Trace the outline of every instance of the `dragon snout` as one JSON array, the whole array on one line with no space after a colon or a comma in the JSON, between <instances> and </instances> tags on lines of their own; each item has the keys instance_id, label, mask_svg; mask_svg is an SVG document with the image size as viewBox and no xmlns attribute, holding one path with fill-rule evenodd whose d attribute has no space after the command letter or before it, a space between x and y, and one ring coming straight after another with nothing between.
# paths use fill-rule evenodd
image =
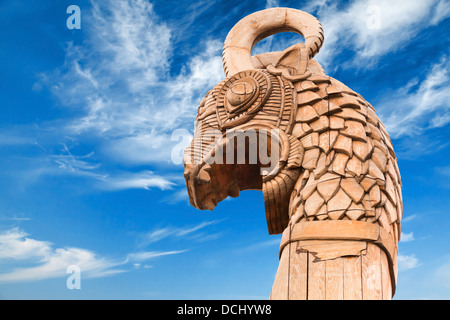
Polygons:
<instances>
[{"instance_id":1,"label":"dragon snout","mask_svg":"<svg viewBox=\"0 0 450 320\"><path fill-rule=\"evenodd\" d=\"M206 163L199 164L185 164L184 177L185 177L190 203L196 208L202 210L213 210L219 202L215 193L212 182L212 169L210 165Z\"/></svg>"}]
</instances>

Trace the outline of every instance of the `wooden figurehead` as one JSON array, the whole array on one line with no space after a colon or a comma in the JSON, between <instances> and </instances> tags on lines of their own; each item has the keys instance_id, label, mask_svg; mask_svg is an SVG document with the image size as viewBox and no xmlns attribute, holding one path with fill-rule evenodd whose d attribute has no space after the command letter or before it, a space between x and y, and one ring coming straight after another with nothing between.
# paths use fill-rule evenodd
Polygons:
<instances>
[{"instance_id":1,"label":"wooden figurehead","mask_svg":"<svg viewBox=\"0 0 450 320\"><path fill-rule=\"evenodd\" d=\"M203 210L213 210L218 203L229 196L238 197L241 190L262 190L264 194L267 225L270 234L282 234L279 255L280 261L270 299L391 299L395 292L397 273L397 256L402 214L401 180L391 140L373 107L361 96L337 80L325 75L323 69L313 58L319 51L324 40L322 27L316 18L302 11L285 8L273 8L254 13L239 21L228 34L223 48L223 62L226 78L207 93L199 107L194 138L185 153L185 177L191 205ZM251 57L251 51L257 42L270 35L288 31L297 32L304 37L305 43L296 44L282 52L271 52Z\"/></svg>"}]
</instances>

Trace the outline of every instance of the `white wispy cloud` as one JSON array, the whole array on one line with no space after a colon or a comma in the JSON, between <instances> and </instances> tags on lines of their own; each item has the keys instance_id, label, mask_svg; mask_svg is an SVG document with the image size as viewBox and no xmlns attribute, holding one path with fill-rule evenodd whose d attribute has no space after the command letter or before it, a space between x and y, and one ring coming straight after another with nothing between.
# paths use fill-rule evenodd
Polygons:
<instances>
[{"instance_id":1,"label":"white wispy cloud","mask_svg":"<svg viewBox=\"0 0 450 320\"><path fill-rule=\"evenodd\" d=\"M49 242L36 240L28 237L28 234L16 228L10 230L0 233L0 261L3 265L13 261L15 266L10 272L0 273L0 283L13 282L34 281L52 278L64 277L68 266L75 265L80 267L85 277L90 278L101 277L124 272L126 270L118 269L123 263L99 257L94 253L88 250L77 248L54 248L53 244ZM16 267L21 263L26 264L26 267Z\"/></svg>"},{"instance_id":2,"label":"white wispy cloud","mask_svg":"<svg viewBox=\"0 0 450 320\"><path fill-rule=\"evenodd\" d=\"M450 8L449 1L447 0L439 0L437 4L435 5L434 10L432 17L431 24L434 25L438 24L441 21L445 19L450 16Z\"/></svg>"},{"instance_id":3,"label":"white wispy cloud","mask_svg":"<svg viewBox=\"0 0 450 320\"><path fill-rule=\"evenodd\" d=\"M173 52L172 35L174 31L172 27L158 17L154 11L152 3L144 0L131 1L127 0L103 0L94 3L86 21L90 24L86 31L86 38L82 46L70 44L66 50L66 61L63 67L48 75L43 75L43 82L52 87L52 92L68 107L81 107L81 115L68 123L67 128L71 134L81 135L88 132L99 140L98 148L101 153L119 162L135 164L170 163L171 149L176 144L171 141L171 132L180 127L192 129L198 105L206 91L224 78L221 57L221 43L214 39L202 40L198 45L198 54L193 56L177 74L170 74Z\"/></svg>"},{"instance_id":4,"label":"white wispy cloud","mask_svg":"<svg viewBox=\"0 0 450 320\"><path fill-rule=\"evenodd\" d=\"M157 175L153 172L149 171L144 171L140 172L134 173L129 173L129 172L106 178L98 184L101 189L115 191L131 189L142 189L149 190L152 188L157 188L163 190L171 189L175 184L167 178Z\"/></svg>"},{"instance_id":5,"label":"white wispy cloud","mask_svg":"<svg viewBox=\"0 0 450 320\"><path fill-rule=\"evenodd\" d=\"M186 252L188 250L182 250L180 251L172 251L162 252L152 251L138 252L132 253L127 256L127 260L132 261L141 262L160 257L170 255L174 255Z\"/></svg>"},{"instance_id":6,"label":"white wispy cloud","mask_svg":"<svg viewBox=\"0 0 450 320\"><path fill-rule=\"evenodd\" d=\"M176 185L176 180L180 180L180 178L168 176L161 176L149 170L134 171L122 171L115 169L106 169L97 161L95 152L91 152L87 154L75 155L71 149L75 146L64 143L57 154L45 154L52 162L40 161L37 165L37 172L34 174L41 177L51 175L55 176L64 175L68 175L92 180L90 186L100 190L111 191L117 191L131 189L142 189L149 190L153 188L157 188L161 190L166 190L170 189ZM79 143L75 139L71 142Z\"/></svg>"},{"instance_id":7,"label":"white wispy cloud","mask_svg":"<svg viewBox=\"0 0 450 320\"><path fill-rule=\"evenodd\" d=\"M410 242L415 240L413 232L407 233L403 233L402 231L401 236L401 242Z\"/></svg>"},{"instance_id":8,"label":"white wispy cloud","mask_svg":"<svg viewBox=\"0 0 450 320\"><path fill-rule=\"evenodd\" d=\"M415 255L401 255L399 254L397 259L398 263L398 267L399 271L405 271L413 269L419 266L420 264L418 258L415 257Z\"/></svg>"},{"instance_id":9,"label":"white wispy cloud","mask_svg":"<svg viewBox=\"0 0 450 320\"><path fill-rule=\"evenodd\" d=\"M189 201L189 197L187 191L187 190L184 186L183 188L176 191L172 194L169 196L165 197L162 201L168 204L175 204L180 202L184 202L188 203Z\"/></svg>"},{"instance_id":10,"label":"white wispy cloud","mask_svg":"<svg viewBox=\"0 0 450 320\"><path fill-rule=\"evenodd\" d=\"M241 248L236 251L238 253L243 253L254 252L263 249L267 247L275 247L280 245L281 239L277 237L273 239L260 242L251 244L245 247Z\"/></svg>"},{"instance_id":11,"label":"white wispy cloud","mask_svg":"<svg viewBox=\"0 0 450 320\"><path fill-rule=\"evenodd\" d=\"M424 130L446 126L450 121L450 61L447 56L443 56L440 61L432 65L423 80L414 79L404 86L393 93L386 96L377 105L377 109L392 138L397 138L403 136L416 136L421 134Z\"/></svg>"},{"instance_id":12,"label":"white wispy cloud","mask_svg":"<svg viewBox=\"0 0 450 320\"><path fill-rule=\"evenodd\" d=\"M18 222L29 221L32 219L29 217L27 217L23 215L15 215L9 216L1 214L0 215L0 221L13 221Z\"/></svg>"},{"instance_id":13,"label":"white wispy cloud","mask_svg":"<svg viewBox=\"0 0 450 320\"><path fill-rule=\"evenodd\" d=\"M303 6L303 10L316 13L324 28L326 40L317 60L326 67L331 67L334 59L345 50L353 50L357 57L351 62L353 66L373 66L379 57L397 50L413 39L416 34L450 16L449 2L445 0L399 0L394 2L387 0L353 0L347 5L338 7L338 3L325 0L319 1L314 0Z\"/></svg>"},{"instance_id":14,"label":"white wispy cloud","mask_svg":"<svg viewBox=\"0 0 450 320\"><path fill-rule=\"evenodd\" d=\"M93 8L83 10L85 38L80 46L69 42L65 50L65 64L52 72L41 74L39 82L33 87L41 89L46 85L65 107L77 110L76 116L56 123L61 126L54 131L82 145L88 143L92 148L88 154L75 154L70 146L62 142L63 148L59 153L47 155L50 161L58 170L48 166L47 161L42 161L40 168L35 161L33 173L27 176L37 179L45 175L67 174L95 181L90 186L107 191L156 188L168 190L179 184L180 180L169 171L177 164L172 161L172 149L180 145L180 141L172 141L172 132L179 127L192 131L198 105L207 91L224 78L221 56L222 43L212 38L203 39L196 44L197 50L182 67L174 68L172 58L174 54L174 40L180 38L179 29L180 23L190 25L188 20L172 22L163 20L155 13L153 4L145 0L99 0L91 3ZM185 198L179 191L172 200ZM182 143L185 148L190 141L183 139ZM191 10L202 11L194 6ZM118 164L122 171L117 170Z\"/></svg>"},{"instance_id":15,"label":"white wispy cloud","mask_svg":"<svg viewBox=\"0 0 450 320\"><path fill-rule=\"evenodd\" d=\"M95 153L93 152L83 155L75 155L71 152L69 147L63 142L61 153L49 156L57 166L59 170L58 171L52 170L52 166L47 170L47 174L50 174L52 172L55 174L62 173L80 176L90 177L94 179L100 180L104 180L107 176L98 172L101 165L91 160Z\"/></svg>"},{"instance_id":16,"label":"white wispy cloud","mask_svg":"<svg viewBox=\"0 0 450 320\"><path fill-rule=\"evenodd\" d=\"M181 254L188 250L168 251L147 251L133 252L127 255L125 260L115 260L99 256L91 250L73 247L59 248L50 242L37 240L30 238L28 234L18 228L13 228L0 233L0 263L2 266L2 271L0 274L0 283L23 282L37 281L54 278L67 277L67 268L70 266L78 266L82 273L83 278L95 278L116 275L122 273L131 271L130 264L134 266L139 263L163 256ZM145 268L151 267L146 264ZM4 269L9 269L6 273Z\"/></svg>"},{"instance_id":17,"label":"white wispy cloud","mask_svg":"<svg viewBox=\"0 0 450 320\"><path fill-rule=\"evenodd\" d=\"M402 223L409 222L415 219L420 215L417 214L414 214L406 216L402 219Z\"/></svg>"},{"instance_id":18,"label":"white wispy cloud","mask_svg":"<svg viewBox=\"0 0 450 320\"><path fill-rule=\"evenodd\" d=\"M280 0L266 0L266 5L265 7L266 9L269 8L279 7L280 6L279 1Z\"/></svg>"},{"instance_id":19,"label":"white wispy cloud","mask_svg":"<svg viewBox=\"0 0 450 320\"><path fill-rule=\"evenodd\" d=\"M207 237L208 239L212 239L211 235L206 235L202 233L197 232L206 228L206 227L220 223L220 220L213 220L211 221L206 221L199 224L191 227L187 226L182 228L178 227L167 227L155 229L143 235L140 245L142 247L162 240L168 238L173 238L177 239L189 237L189 238L194 239L200 237Z\"/></svg>"}]
</instances>

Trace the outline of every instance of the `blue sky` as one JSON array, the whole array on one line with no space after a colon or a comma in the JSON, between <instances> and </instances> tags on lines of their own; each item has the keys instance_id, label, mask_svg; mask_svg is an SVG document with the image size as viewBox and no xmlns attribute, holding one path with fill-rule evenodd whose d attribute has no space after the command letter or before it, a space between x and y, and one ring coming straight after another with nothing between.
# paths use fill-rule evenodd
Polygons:
<instances>
[{"instance_id":1,"label":"blue sky","mask_svg":"<svg viewBox=\"0 0 450 320\"><path fill-rule=\"evenodd\" d=\"M449 213L450 167L449 125L450 121L450 4L448 0L350 1L188 1L108 0L76 1L54 0L44 2L0 1L0 94L1 98L0 141L0 299L266 299L269 295L278 264L277 255L280 237L267 235L262 193L254 191L243 192L239 198L224 201L212 212L200 212L189 205L185 189L182 166L173 162L172 152L179 142L171 139L175 129L192 131L197 107L206 92L224 78L221 62L221 47L228 32L238 20L255 11L274 6L298 8L315 15L323 23L326 43L316 58L328 73L364 96L376 109L388 129L398 156L403 183L404 215L400 248L397 299L450 299L450 217ZM271 37L258 44L253 53L282 50L299 41L299 37L290 33ZM66 7L74 4L81 8L81 30L68 30ZM68 265L80 265L82 290L67 290ZM379 13L379 20L370 20L374 11Z\"/></svg>"}]
</instances>

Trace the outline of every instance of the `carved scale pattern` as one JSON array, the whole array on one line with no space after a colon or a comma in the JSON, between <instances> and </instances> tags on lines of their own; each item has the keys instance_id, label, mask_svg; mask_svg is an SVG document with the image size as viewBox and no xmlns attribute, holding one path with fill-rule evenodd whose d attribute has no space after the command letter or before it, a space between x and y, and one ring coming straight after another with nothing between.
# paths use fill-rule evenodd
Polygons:
<instances>
[{"instance_id":1,"label":"carved scale pattern","mask_svg":"<svg viewBox=\"0 0 450 320\"><path fill-rule=\"evenodd\" d=\"M289 210L292 224L302 221L325 220L351 220L377 223L390 232L397 242L400 238L400 222L402 215L401 179L392 143L384 126L376 115L374 108L359 95L340 82L328 76L313 75L306 80L296 83L298 110L292 134L299 139L305 150L302 166L304 170L292 191Z\"/></svg>"}]
</instances>

